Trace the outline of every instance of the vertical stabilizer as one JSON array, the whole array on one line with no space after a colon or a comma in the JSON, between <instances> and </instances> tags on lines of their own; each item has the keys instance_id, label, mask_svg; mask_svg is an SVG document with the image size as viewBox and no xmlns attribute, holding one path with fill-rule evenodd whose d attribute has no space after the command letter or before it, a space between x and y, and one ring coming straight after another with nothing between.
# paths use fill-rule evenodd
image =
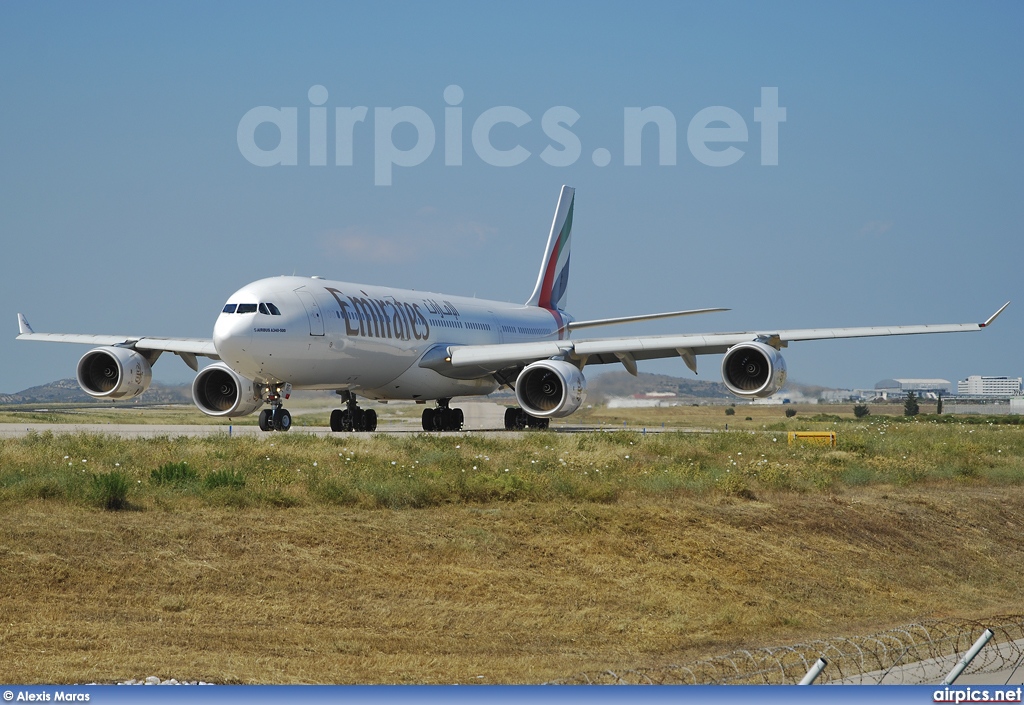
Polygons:
<instances>
[{"instance_id":1,"label":"vertical stabilizer","mask_svg":"<svg viewBox=\"0 0 1024 705\"><path fill-rule=\"evenodd\" d=\"M573 216L574 188L563 186L561 191L543 259L534 291L526 305L551 309L564 310L566 304L570 254L570 240Z\"/></svg>"}]
</instances>

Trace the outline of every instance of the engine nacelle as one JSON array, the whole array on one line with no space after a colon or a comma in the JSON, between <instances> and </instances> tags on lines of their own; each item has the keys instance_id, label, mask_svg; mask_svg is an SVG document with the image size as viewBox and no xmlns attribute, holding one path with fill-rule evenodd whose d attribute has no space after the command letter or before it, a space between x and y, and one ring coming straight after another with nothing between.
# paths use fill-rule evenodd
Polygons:
<instances>
[{"instance_id":1,"label":"engine nacelle","mask_svg":"<svg viewBox=\"0 0 1024 705\"><path fill-rule=\"evenodd\" d=\"M782 388L786 380L786 364L778 350L764 343L758 342L749 342L733 346L725 354L722 364L722 374L724 383L732 393L742 397L768 397Z\"/></svg>"},{"instance_id":2,"label":"engine nacelle","mask_svg":"<svg viewBox=\"0 0 1024 705\"><path fill-rule=\"evenodd\" d=\"M83 391L96 398L117 399L131 398L140 395L150 386L152 379L151 365L142 354L129 348L106 346L91 350L81 357L77 366L77 380Z\"/></svg>"},{"instance_id":3,"label":"engine nacelle","mask_svg":"<svg viewBox=\"0 0 1024 705\"><path fill-rule=\"evenodd\" d=\"M541 418L558 418L566 416L576 411L585 399L586 393L586 381L580 369L568 362L556 360L542 360L529 365L519 374L515 387L517 402L530 415Z\"/></svg>"},{"instance_id":4,"label":"engine nacelle","mask_svg":"<svg viewBox=\"0 0 1024 705\"><path fill-rule=\"evenodd\" d=\"M239 375L226 364L222 362L217 362L206 367L197 375L192 384L192 394L195 405L204 413L211 416L226 417L244 416L252 413L263 404L258 385L253 381Z\"/></svg>"}]
</instances>

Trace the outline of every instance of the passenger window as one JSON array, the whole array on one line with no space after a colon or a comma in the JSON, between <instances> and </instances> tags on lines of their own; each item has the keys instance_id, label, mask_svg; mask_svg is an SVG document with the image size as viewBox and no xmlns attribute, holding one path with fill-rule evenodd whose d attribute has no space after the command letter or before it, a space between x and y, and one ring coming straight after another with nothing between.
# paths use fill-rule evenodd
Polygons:
<instances>
[{"instance_id":1,"label":"passenger window","mask_svg":"<svg viewBox=\"0 0 1024 705\"><path fill-rule=\"evenodd\" d=\"M255 313L257 310L257 304L253 303L249 304L238 304L236 312L240 314L249 313Z\"/></svg>"},{"instance_id":2,"label":"passenger window","mask_svg":"<svg viewBox=\"0 0 1024 705\"><path fill-rule=\"evenodd\" d=\"M270 315L269 311L266 304L264 303L260 303L258 307L259 313L266 315Z\"/></svg>"},{"instance_id":3,"label":"passenger window","mask_svg":"<svg viewBox=\"0 0 1024 705\"><path fill-rule=\"evenodd\" d=\"M279 309L272 303L267 302L267 306L271 314L277 316L282 315Z\"/></svg>"},{"instance_id":4,"label":"passenger window","mask_svg":"<svg viewBox=\"0 0 1024 705\"><path fill-rule=\"evenodd\" d=\"M230 303L225 305L222 312L230 314L235 313L236 308L236 304L230 304Z\"/></svg>"}]
</instances>

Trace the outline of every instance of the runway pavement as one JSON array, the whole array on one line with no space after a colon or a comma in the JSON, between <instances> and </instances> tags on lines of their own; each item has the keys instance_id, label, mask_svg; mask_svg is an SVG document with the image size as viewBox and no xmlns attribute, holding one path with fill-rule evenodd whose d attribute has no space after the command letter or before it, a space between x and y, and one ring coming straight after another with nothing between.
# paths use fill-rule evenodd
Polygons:
<instances>
[{"instance_id":1,"label":"runway pavement","mask_svg":"<svg viewBox=\"0 0 1024 705\"><path fill-rule=\"evenodd\" d=\"M31 433L75 434L82 433L112 435L124 438L228 436L250 436L273 439L277 434L261 432L251 416L240 419L243 423L227 425L219 423L184 425L180 424L54 423L0 423L0 438L22 437ZM506 406L492 402L460 401L453 406L463 409L465 420L462 432L508 434L504 429L504 414ZM424 433L419 418L395 419L382 412L376 433L393 434ZM336 435L327 426L307 426L303 424L303 414L322 412L326 409L308 410L297 409L292 412L293 424L289 434ZM610 431L621 430L621 427L577 424L567 421L554 420L551 429L560 432ZM649 432L661 431L660 427Z\"/></svg>"},{"instance_id":2,"label":"runway pavement","mask_svg":"<svg viewBox=\"0 0 1024 705\"><path fill-rule=\"evenodd\" d=\"M242 418L242 423L226 425L220 423L183 425L177 424L134 424L14 423L0 424L0 438L21 437L33 432L38 433L50 432L54 434L84 433L112 435L124 438L226 436L241 436L272 437L277 434L262 432L254 422L254 416ZM499 431L503 432L504 407L496 404L475 402L460 404L465 414L465 431ZM420 419L389 419L384 417L378 425L377 433L423 433ZM334 435L328 426L303 426L303 410L295 410L293 414L293 425L289 434Z\"/></svg>"},{"instance_id":3,"label":"runway pavement","mask_svg":"<svg viewBox=\"0 0 1024 705\"><path fill-rule=\"evenodd\" d=\"M239 424L211 423L207 424L113 423L38 423L16 422L4 423L0 415L0 438L13 438L35 433L71 434L83 433L112 435L127 438L165 437L237 436L274 437L278 434L260 432L254 415L238 418ZM510 404L457 398L451 405L464 411L464 428L461 432L508 434L504 429L504 413ZM550 430L562 433L574 433L603 431L612 432L624 430L647 433L675 432L690 433L715 433L719 429L701 428L665 428L661 426L644 427L607 424L581 424L571 416L564 419L551 419ZM416 416L404 418L389 416L387 407L376 406L379 418L377 434L404 434L423 433L419 416L422 406L417 405ZM333 407L306 408L298 407L291 409L293 424L289 434L338 435L325 426L308 426L304 424L303 416L328 413Z\"/></svg>"}]
</instances>

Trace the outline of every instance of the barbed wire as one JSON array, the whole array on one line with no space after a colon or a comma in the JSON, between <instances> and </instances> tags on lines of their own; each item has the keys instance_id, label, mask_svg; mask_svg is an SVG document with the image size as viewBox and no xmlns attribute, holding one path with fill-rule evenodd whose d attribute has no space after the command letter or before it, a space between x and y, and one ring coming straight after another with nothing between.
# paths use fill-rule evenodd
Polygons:
<instances>
[{"instance_id":1,"label":"barbed wire","mask_svg":"<svg viewBox=\"0 0 1024 705\"><path fill-rule=\"evenodd\" d=\"M734 651L727 654L682 665L588 672L549 683L569 685L592 684L796 684L821 657L828 664L815 682L821 684L910 684L939 683L987 628L995 634L965 672L983 674L1019 667L1024 659L1024 615L1000 615L985 621L954 619L921 622L866 636L817 640L788 646Z\"/></svg>"}]
</instances>

